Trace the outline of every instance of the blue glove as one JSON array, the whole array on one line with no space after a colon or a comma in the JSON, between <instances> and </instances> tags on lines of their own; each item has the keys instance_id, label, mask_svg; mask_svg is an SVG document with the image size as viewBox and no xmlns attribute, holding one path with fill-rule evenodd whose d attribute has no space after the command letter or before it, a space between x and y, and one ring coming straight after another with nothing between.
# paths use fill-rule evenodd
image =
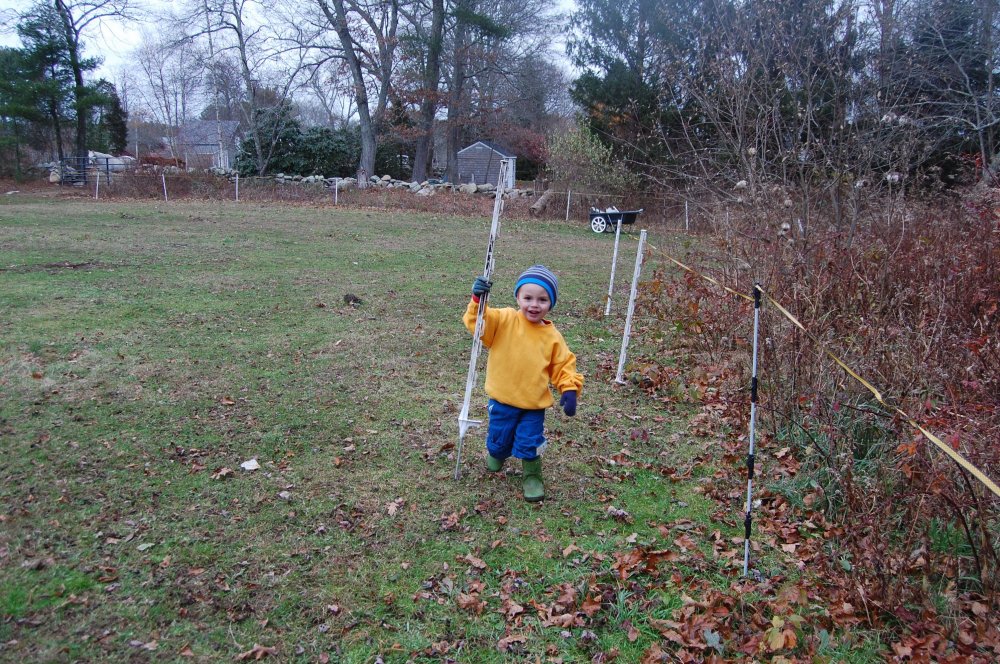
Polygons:
<instances>
[{"instance_id":1,"label":"blue glove","mask_svg":"<svg viewBox=\"0 0 1000 664\"><path fill-rule=\"evenodd\" d=\"M485 276L480 276L475 279L472 288L472 295L479 297L483 295L488 294L492 286L492 282L486 280Z\"/></svg>"},{"instance_id":2,"label":"blue glove","mask_svg":"<svg viewBox=\"0 0 1000 664\"><path fill-rule=\"evenodd\" d=\"M576 414L577 406L577 392L574 390L569 390L563 392L560 401L560 406L563 408L564 412L567 416L573 416Z\"/></svg>"}]
</instances>

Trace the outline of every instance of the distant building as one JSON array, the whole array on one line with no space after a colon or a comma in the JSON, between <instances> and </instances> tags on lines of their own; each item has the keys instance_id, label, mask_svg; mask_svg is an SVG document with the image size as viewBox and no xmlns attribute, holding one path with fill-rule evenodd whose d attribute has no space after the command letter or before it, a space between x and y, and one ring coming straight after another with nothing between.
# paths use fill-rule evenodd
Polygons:
<instances>
[{"instance_id":1,"label":"distant building","mask_svg":"<svg viewBox=\"0 0 1000 664\"><path fill-rule=\"evenodd\" d=\"M493 143L486 141L478 141L457 152L457 183L498 184L500 164L504 161L508 162L506 187L511 188L515 187L516 156L505 149Z\"/></svg>"},{"instance_id":2,"label":"distant building","mask_svg":"<svg viewBox=\"0 0 1000 664\"><path fill-rule=\"evenodd\" d=\"M199 169L216 168L229 169L233 166L237 149L239 123L235 121L208 121L191 121L180 127L174 143L176 154L170 156L182 159L188 168Z\"/></svg>"}]
</instances>

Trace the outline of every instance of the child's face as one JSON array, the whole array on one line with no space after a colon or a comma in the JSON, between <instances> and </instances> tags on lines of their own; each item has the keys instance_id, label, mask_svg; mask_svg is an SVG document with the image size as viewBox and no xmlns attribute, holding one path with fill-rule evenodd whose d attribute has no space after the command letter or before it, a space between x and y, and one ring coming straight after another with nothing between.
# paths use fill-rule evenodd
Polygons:
<instances>
[{"instance_id":1,"label":"child's face","mask_svg":"<svg viewBox=\"0 0 1000 664\"><path fill-rule=\"evenodd\" d=\"M528 283L521 286L518 290L516 300L520 310L531 323L540 323L551 308L551 302L547 291L540 285Z\"/></svg>"}]
</instances>

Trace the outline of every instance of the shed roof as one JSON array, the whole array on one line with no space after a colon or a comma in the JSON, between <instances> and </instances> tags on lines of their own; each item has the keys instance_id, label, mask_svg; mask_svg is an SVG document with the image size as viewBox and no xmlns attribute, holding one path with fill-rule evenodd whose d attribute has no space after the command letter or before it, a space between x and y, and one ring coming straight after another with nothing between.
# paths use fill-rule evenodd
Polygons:
<instances>
[{"instance_id":1,"label":"shed roof","mask_svg":"<svg viewBox=\"0 0 1000 664\"><path fill-rule=\"evenodd\" d=\"M214 120L200 120L186 123L178 130L177 142L184 145L219 144L219 130L221 127L222 138L225 143L233 143L239 125L238 121L221 121L217 124Z\"/></svg>"},{"instance_id":2,"label":"shed roof","mask_svg":"<svg viewBox=\"0 0 1000 664\"><path fill-rule=\"evenodd\" d=\"M484 141L480 140L464 148L457 153L460 154L478 145L482 145L498 153L501 157L508 158L514 158L517 156L504 148L490 141Z\"/></svg>"}]
</instances>

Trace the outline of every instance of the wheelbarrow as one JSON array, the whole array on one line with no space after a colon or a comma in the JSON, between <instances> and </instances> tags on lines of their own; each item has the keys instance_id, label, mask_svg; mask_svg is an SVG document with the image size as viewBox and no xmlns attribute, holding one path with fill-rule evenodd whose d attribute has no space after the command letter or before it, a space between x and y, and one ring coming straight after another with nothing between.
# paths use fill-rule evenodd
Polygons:
<instances>
[{"instance_id":1,"label":"wheelbarrow","mask_svg":"<svg viewBox=\"0 0 1000 664\"><path fill-rule=\"evenodd\" d=\"M596 233L601 233L615 230L619 221L623 224L633 224L643 209L624 211L620 211L615 207L611 206L604 210L600 210L596 208L591 208L589 216L591 229Z\"/></svg>"}]
</instances>

